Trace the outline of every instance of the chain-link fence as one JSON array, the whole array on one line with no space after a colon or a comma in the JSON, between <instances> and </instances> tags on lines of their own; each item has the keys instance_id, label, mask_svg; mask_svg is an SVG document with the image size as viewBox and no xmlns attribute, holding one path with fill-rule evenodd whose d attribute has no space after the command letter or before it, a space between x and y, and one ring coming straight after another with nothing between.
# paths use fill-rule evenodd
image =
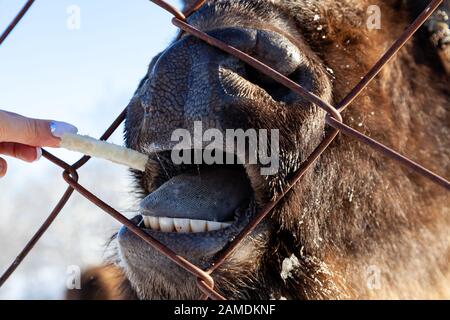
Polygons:
<instances>
[{"instance_id":1,"label":"chain-link fence","mask_svg":"<svg viewBox=\"0 0 450 320\"><path fill-rule=\"evenodd\" d=\"M146 233L120 213L78 183L78 175L77 171L89 161L90 157L84 156L72 165L65 162L43 149L43 156L57 166L63 169L63 178L69 186L51 213L0 279L0 287L5 282L32 249L36 243L49 227L64 207L75 190L79 193L124 225L141 239L190 273L196 278L198 287L204 294L202 299L226 299L214 287L213 272L225 261L241 242L268 214L301 178L333 141L339 133L347 135L365 144L380 153L450 191L450 182L444 178L434 173L384 145L343 123L341 114L360 94L439 6L443 0L432 0L418 17L413 21L352 90L335 107L328 103L270 67L245 53L195 28L187 22L187 18L204 4L206 0L198 1L183 13L163 0L151 0L156 4L173 15L172 23L186 33L196 37L236 57L326 111L326 123L330 128L324 139L304 162L295 174L284 192L274 200L264 205L261 209L245 228L235 237L212 263L204 270L193 264L186 258L180 256L164 245ZM29 0L0 37L0 45L14 28L30 7L35 0ZM101 136L100 140L107 140L124 120L126 115L125 109Z\"/></svg>"}]
</instances>

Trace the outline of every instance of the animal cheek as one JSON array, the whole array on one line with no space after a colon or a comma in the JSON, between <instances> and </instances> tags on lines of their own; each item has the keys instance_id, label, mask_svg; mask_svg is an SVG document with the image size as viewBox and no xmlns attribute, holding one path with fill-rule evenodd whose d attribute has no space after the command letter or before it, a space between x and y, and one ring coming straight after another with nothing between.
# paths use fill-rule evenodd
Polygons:
<instances>
[{"instance_id":1,"label":"animal cheek","mask_svg":"<svg viewBox=\"0 0 450 320\"><path fill-rule=\"evenodd\" d=\"M138 149L138 145L140 134L140 128L142 127L144 118L144 112L143 108L139 99L135 96L130 102L127 107L126 113L125 126L125 134L126 144L128 148Z\"/></svg>"}]
</instances>

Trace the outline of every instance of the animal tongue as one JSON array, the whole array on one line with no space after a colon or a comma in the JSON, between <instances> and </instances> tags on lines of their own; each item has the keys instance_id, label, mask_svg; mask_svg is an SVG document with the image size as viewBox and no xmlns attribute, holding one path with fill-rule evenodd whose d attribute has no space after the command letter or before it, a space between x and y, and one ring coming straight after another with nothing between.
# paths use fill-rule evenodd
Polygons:
<instances>
[{"instance_id":1,"label":"animal tongue","mask_svg":"<svg viewBox=\"0 0 450 320\"><path fill-rule=\"evenodd\" d=\"M142 214L152 216L163 217L196 219L214 221L232 221L234 217L234 212L244 201L249 199L251 195L251 188L244 171L225 167L212 167L198 172L188 172L176 176L166 182L146 197L141 203Z\"/></svg>"}]
</instances>

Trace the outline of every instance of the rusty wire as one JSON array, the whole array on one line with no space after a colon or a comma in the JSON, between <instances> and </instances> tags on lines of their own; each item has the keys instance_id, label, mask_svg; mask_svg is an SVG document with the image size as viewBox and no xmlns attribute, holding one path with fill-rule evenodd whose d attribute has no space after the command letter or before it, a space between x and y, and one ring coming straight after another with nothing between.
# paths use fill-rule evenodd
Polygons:
<instances>
[{"instance_id":1,"label":"rusty wire","mask_svg":"<svg viewBox=\"0 0 450 320\"><path fill-rule=\"evenodd\" d=\"M301 178L340 133L350 136L367 145L388 158L396 161L401 165L413 171L450 191L450 181L425 168L393 150L343 123L341 112L347 108L361 93L438 7L444 0L432 0L423 11L404 31L361 80L335 108L328 103L268 66L237 49L195 28L187 22L187 18L198 10L207 0L200 0L183 12L162 0L150 0L173 15L172 23L183 31L208 43L238 58L316 105L326 111L326 122L330 128L326 136L294 175L285 191L275 199L264 205L252 220L227 246L209 267L203 270L177 254L143 231L124 216L78 183L78 177L77 170L87 163L91 157L84 156L71 166L43 149L43 156L57 166L63 169L63 178L69 186L51 213L9 267L0 278L0 287L5 283L59 214L75 190L129 229L137 236L191 274L197 279L197 285L203 294L202 298L225 299L214 287L214 282L212 274L232 253L243 239L256 227ZM35 0L29 0L0 37L0 45L6 38L26 13ZM106 141L124 120L126 115L125 108L100 138Z\"/></svg>"},{"instance_id":2,"label":"rusty wire","mask_svg":"<svg viewBox=\"0 0 450 320\"><path fill-rule=\"evenodd\" d=\"M28 11L34 2L36 0L28 0L25 4L12 21L4 31L0 37L0 45L4 42L11 32L17 25Z\"/></svg>"}]
</instances>

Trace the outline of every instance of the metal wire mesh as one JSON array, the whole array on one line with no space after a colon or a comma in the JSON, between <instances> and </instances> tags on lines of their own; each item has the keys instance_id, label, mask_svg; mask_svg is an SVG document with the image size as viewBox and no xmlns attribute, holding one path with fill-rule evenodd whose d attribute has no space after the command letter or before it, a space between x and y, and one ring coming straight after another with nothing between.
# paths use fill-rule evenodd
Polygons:
<instances>
[{"instance_id":1,"label":"metal wire mesh","mask_svg":"<svg viewBox=\"0 0 450 320\"><path fill-rule=\"evenodd\" d=\"M295 174L291 180L287 189L278 197L264 206L251 221L207 268L203 270L177 254L147 234L124 216L78 183L78 175L77 170L83 166L89 161L90 157L84 156L71 166L43 149L43 156L57 166L63 169L63 178L68 184L66 191L42 225L9 267L0 278L0 287L4 284L56 218L72 195L76 191L124 225L144 241L194 276L197 280L198 287L205 294L200 298L225 299L214 287L214 282L212 274L229 256L239 244L264 218L302 177L305 173L327 148L339 133L352 137L400 164L450 191L450 182L377 141L363 134L343 123L341 114L368 85L438 7L444 0L432 0L423 11L404 31L400 36L359 82L337 106L333 106L328 103L268 66L239 50L195 28L187 22L187 18L204 4L207 0L200 0L183 13L163 0L150 0L173 15L172 23L183 31L204 41L210 45L218 48L238 58L326 111L326 123L331 128L323 140L316 148ZM0 46L6 38L33 4L34 0L29 0L0 37ZM126 113L126 108L121 113L100 138L106 141L124 120Z\"/></svg>"}]
</instances>

